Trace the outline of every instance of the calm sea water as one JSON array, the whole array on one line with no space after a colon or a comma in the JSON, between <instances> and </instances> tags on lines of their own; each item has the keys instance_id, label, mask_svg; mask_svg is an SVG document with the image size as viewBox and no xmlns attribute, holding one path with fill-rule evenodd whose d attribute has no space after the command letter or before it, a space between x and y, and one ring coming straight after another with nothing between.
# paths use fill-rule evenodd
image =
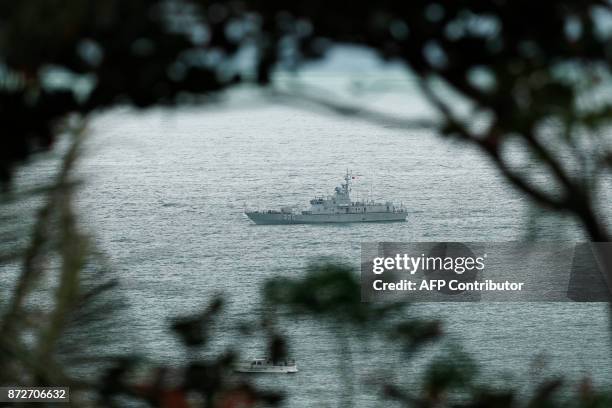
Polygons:
<instances>
[{"instance_id":1,"label":"calm sea water","mask_svg":"<svg viewBox=\"0 0 612 408\"><path fill-rule=\"evenodd\" d=\"M236 331L241 322L254 322L261 301L260 286L268 279L278 275L299 278L310 261L327 256L358 266L361 241L440 241L583 240L583 236L572 220L538 213L523 196L504 184L491 164L467 145L438 137L425 130L408 131L310 110L277 105L253 97L247 92L233 97L226 107L138 112L117 110L99 116L92 122L90 138L77 173L86 182L77 199L83 223L94 233L100 249L105 252L122 283L121 293L129 303L123 317L133 331L130 342L141 353L154 360L179 361L185 357L177 341L166 329L169 318L198 310L216 293L224 293L230 299L208 354L213 355L226 347L235 347L246 357L265 356L265 335L242 336ZM533 361L547 361L544 374L591 375L597 384L609 384L612 375L607 310L600 304L491 303L487 304L430 304L414 306L413 314L443 318L448 340L430 350L429 356L441 352L452 343L459 343L482 364L481 379L495 386L516 385L524 391L531 386ZM339 370L338 328L307 320L281 319L280 329L289 336L292 353L302 370L296 375L256 379L263 386L287 390L291 407L337 406L346 388ZM272 208L293 204L305 205L314 194L330 194L348 168L361 175L354 185L354 195L404 202L410 210L406 223L337 225L254 226L242 213L245 205ZM350 331L355 402L360 406L379 406L373 381L391 380L413 387L428 356L413 361L372 335ZM360 94L354 97L370 105L398 112L419 113L427 110L411 93L401 93L409 96Z\"/></svg>"}]
</instances>

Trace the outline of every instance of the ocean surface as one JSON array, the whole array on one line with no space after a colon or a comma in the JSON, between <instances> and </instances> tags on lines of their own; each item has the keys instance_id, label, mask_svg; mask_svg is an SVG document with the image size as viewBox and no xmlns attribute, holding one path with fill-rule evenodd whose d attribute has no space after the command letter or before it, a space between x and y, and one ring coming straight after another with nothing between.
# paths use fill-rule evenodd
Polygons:
<instances>
[{"instance_id":1,"label":"ocean surface","mask_svg":"<svg viewBox=\"0 0 612 408\"><path fill-rule=\"evenodd\" d=\"M307 264L325 256L359 267L360 243L376 241L582 241L586 238L571 218L543 213L501 179L491 163L470 146L434 135L430 130L408 130L309 108L271 102L246 89L228 96L223 105L141 111L118 109L94 117L76 175L84 182L76 198L81 221L121 281L120 294L128 304L117 321L130 327L124 339L108 338L106 351L124 352L132 348L153 361L179 363L185 359L184 348L166 328L173 317L200 310L219 292L229 300L213 332L212 342L203 354L213 356L230 346L246 358L266 355L265 332L244 336L239 329L243 323L256 323L261 305L261 284L278 275L300 279ZM536 375L577 377L590 376L597 385L612 385L608 313L604 304L536 303L460 303L414 305L409 315L443 319L445 339L413 360L375 334L344 330L339 327L302 318L280 317L278 329L286 335L301 372L292 376L253 377L263 387L286 391L290 407L338 406L350 388L342 374L338 336L350 338L353 402L359 407L377 407L380 396L376 382L391 381L412 389L421 381L419 375L428 359L460 344L481 365L480 380L492 387L515 387L528 393ZM244 206L264 208L307 204L313 195L330 194L348 169L359 175L353 186L353 196L402 202L409 208L408 222L375 224L256 226L243 215ZM360 77L316 79L326 90L328 83L346 90L348 99L388 111L416 116L428 109L403 81ZM19 179L26 183L47 167L24 168ZM387 92L367 92L371 83Z\"/></svg>"}]
</instances>

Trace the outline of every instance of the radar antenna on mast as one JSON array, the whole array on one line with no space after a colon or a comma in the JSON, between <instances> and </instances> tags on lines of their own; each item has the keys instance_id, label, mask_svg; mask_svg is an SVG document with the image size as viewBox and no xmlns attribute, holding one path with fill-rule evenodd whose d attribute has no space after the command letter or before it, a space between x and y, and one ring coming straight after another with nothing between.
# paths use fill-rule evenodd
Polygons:
<instances>
[{"instance_id":1,"label":"radar antenna on mast","mask_svg":"<svg viewBox=\"0 0 612 408\"><path fill-rule=\"evenodd\" d=\"M347 194L350 193L351 189L350 184L351 180L356 180L357 176L361 176L361 174L353 174L351 170L350 172L347 168L345 178L344 176L345 184L342 186L344 187Z\"/></svg>"}]
</instances>

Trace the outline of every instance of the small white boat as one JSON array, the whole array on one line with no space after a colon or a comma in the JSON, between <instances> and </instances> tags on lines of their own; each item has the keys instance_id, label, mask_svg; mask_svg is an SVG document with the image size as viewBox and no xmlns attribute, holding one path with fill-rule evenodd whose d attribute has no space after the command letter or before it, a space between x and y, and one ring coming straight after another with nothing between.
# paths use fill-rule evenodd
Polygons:
<instances>
[{"instance_id":1,"label":"small white boat","mask_svg":"<svg viewBox=\"0 0 612 408\"><path fill-rule=\"evenodd\" d=\"M245 373L294 373L298 372L297 365L294 360L289 360L273 362L271 359L253 359L252 360L240 362L235 366L235 371Z\"/></svg>"}]
</instances>

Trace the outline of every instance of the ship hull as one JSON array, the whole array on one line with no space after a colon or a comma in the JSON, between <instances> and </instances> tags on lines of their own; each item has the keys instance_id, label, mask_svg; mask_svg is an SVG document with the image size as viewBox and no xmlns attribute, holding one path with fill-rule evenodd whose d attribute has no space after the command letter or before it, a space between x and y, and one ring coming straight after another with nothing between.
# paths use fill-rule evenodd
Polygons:
<instances>
[{"instance_id":1,"label":"ship hull","mask_svg":"<svg viewBox=\"0 0 612 408\"><path fill-rule=\"evenodd\" d=\"M247 373L257 373L280 374L289 374L298 372L297 366L257 366L245 365L243 366L238 366L234 368L234 372Z\"/></svg>"},{"instance_id":2,"label":"ship hull","mask_svg":"<svg viewBox=\"0 0 612 408\"><path fill-rule=\"evenodd\" d=\"M406 213L388 212L355 213L341 214L296 214L278 213L256 212L246 212L246 214L251 220L257 224L265 225L282 224L317 224L340 223L380 222L401 222L406 220Z\"/></svg>"}]
</instances>

